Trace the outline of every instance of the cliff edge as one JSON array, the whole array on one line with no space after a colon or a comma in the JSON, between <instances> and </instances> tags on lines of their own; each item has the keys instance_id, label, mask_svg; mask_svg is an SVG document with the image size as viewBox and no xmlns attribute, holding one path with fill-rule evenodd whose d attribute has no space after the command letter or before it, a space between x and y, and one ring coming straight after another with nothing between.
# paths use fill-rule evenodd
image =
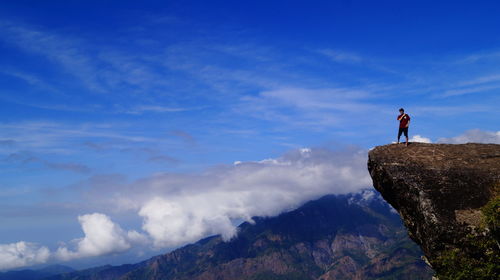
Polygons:
<instances>
[{"instance_id":1,"label":"cliff edge","mask_svg":"<svg viewBox=\"0 0 500 280\"><path fill-rule=\"evenodd\" d=\"M492 144L464 144L460 145L412 143L408 146L394 144L377 147L369 152L368 167L374 186L391 205L399 212L412 239L421 246L426 258L436 272L439 279L498 279L500 271L499 219L500 205L500 145Z\"/></svg>"}]
</instances>

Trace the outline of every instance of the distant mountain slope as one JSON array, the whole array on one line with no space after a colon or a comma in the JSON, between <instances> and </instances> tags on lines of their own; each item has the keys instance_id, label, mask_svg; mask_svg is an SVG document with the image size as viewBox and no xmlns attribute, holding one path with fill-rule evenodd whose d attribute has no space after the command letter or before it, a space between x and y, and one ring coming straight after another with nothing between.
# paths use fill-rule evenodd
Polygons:
<instances>
[{"instance_id":1,"label":"distant mountain slope","mask_svg":"<svg viewBox=\"0 0 500 280\"><path fill-rule=\"evenodd\" d=\"M5 272L0 272L0 280L39 280L47 277L64 273L74 272L75 270L71 267L60 265L53 265L40 269L34 270L32 269L16 270Z\"/></svg>"},{"instance_id":2,"label":"distant mountain slope","mask_svg":"<svg viewBox=\"0 0 500 280\"><path fill-rule=\"evenodd\" d=\"M421 251L407 236L406 230L402 225L398 215L391 212L387 204L378 198L373 199L374 193L364 193L372 198L365 200L361 194L344 196L330 195L308 203L297 209L272 218L255 218L255 224L246 223L240 224L238 236L229 242L223 242L219 236L210 237L167 254L158 256L139 264L114 267L104 267L65 274L49 278L53 280L80 279L178 279L219 280L240 279L256 280L273 279L420 279L431 279L432 272L420 259Z\"/></svg>"}]
</instances>

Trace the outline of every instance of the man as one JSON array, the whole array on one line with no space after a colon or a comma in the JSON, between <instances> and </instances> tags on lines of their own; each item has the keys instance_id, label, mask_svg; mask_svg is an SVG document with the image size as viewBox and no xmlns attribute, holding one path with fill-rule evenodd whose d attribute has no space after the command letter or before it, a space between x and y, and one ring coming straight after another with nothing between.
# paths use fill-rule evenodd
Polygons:
<instances>
[{"instance_id":1,"label":"man","mask_svg":"<svg viewBox=\"0 0 500 280\"><path fill-rule=\"evenodd\" d=\"M400 141L400 138L403 132L406 138L406 146L408 146L408 129L410 122L410 117L408 114L404 113L404 109L402 108L399 109L400 114L397 118L398 121L400 121L399 129L398 134L398 138L397 142L399 145Z\"/></svg>"}]
</instances>

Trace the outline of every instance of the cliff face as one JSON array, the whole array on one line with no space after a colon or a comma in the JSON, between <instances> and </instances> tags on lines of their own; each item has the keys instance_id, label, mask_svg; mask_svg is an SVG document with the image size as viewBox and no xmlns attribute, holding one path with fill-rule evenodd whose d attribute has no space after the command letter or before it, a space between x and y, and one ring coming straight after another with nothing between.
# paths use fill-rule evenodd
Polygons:
<instances>
[{"instance_id":1,"label":"cliff face","mask_svg":"<svg viewBox=\"0 0 500 280\"><path fill-rule=\"evenodd\" d=\"M460 270L459 266L470 265L469 270L474 270L482 264L474 264L475 261L486 263L482 270L486 278L499 272L499 255L497 222L499 213L498 198L500 183L500 145L490 144L468 144L458 145L413 143L407 147L395 144L377 147L369 153L368 167L375 187L382 195L400 214L409 232L410 237L420 245L427 258L442 279L451 278L454 272ZM468 271L463 273L477 273Z\"/></svg>"}]
</instances>

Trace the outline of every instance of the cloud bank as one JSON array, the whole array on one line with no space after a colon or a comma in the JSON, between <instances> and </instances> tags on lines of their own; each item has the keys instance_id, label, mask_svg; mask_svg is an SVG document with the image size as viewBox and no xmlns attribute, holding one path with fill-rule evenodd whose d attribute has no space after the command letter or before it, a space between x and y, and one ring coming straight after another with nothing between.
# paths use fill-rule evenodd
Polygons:
<instances>
[{"instance_id":1,"label":"cloud bank","mask_svg":"<svg viewBox=\"0 0 500 280\"><path fill-rule=\"evenodd\" d=\"M214 167L201 174L160 174L136 182L127 186L119 186L120 192L114 192L116 188L99 186L92 197L111 197L112 202L119 209L135 210L143 219L143 230L152 238L155 247L171 247L195 241L208 235L221 234L225 239L229 239L237 233L233 222L242 220L251 221L252 216L273 216L296 207L309 200L328 194L341 194L355 192L370 186L371 181L366 170L366 151L359 149L353 149L346 151L335 151L317 148L294 150L278 158L252 162L236 162L232 165Z\"/></svg>"},{"instance_id":2,"label":"cloud bank","mask_svg":"<svg viewBox=\"0 0 500 280\"><path fill-rule=\"evenodd\" d=\"M485 131L478 129L473 129L467 131L460 135L455 137L445 138L439 138L436 143L451 144L479 143L488 144L500 144L500 131ZM432 143L431 139L420 135L415 135L408 140L411 142Z\"/></svg>"},{"instance_id":3,"label":"cloud bank","mask_svg":"<svg viewBox=\"0 0 500 280\"><path fill-rule=\"evenodd\" d=\"M116 224L106 215L99 213L94 213L80 216L78 218L85 236L82 238L73 240L75 249L73 250L64 245L58 248L55 252L51 252L47 247L34 243L22 241L16 243L6 244L0 244L0 270L4 270L34 265L48 262L49 261L67 261L80 258L100 256L124 252L130 249L133 245L146 244L148 241L147 237L135 231L124 231L120 226Z\"/></svg>"},{"instance_id":4,"label":"cloud bank","mask_svg":"<svg viewBox=\"0 0 500 280\"><path fill-rule=\"evenodd\" d=\"M50 256L50 252L48 248L37 244L23 241L9 244L0 244L0 270L10 269L20 267L44 263L48 260Z\"/></svg>"},{"instance_id":5,"label":"cloud bank","mask_svg":"<svg viewBox=\"0 0 500 280\"><path fill-rule=\"evenodd\" d=\"M464 134L455 137L447 138L442 138L438 139L438 143L462 144L465 143L481 143L500 144L500 131L493 132L489 131L485 131L476 129L466 131Z\"/></svg>"},{"instance_id":6,"label":"cloud bank","mask_svg":"<svg viewBox=\"0 0 500 280\"><path fill-rule=\"evenodd\" d=\"M357 192L371 185L371 180L366 169L367 151L359 148L348 148L340 150L333 150L325 148L305 148L291 151L280 157L256 161L244 162L238 161L233 164L215 166L201 173L169 173L155 174L128 184L113 185L113 181L104 178L102 183L97 179L93 180L94 186L85 196L88 201L98 205L106 205L106 209L113 209L118 213L135 213L143 219L142 232L134 231L126 231L104 214L98 213L82 215L78 217L84 236L61 246L51 253L48 248L24 242L16 243L25 245L24 254L10 253L18 259L0 258L0 268L6 269L25 266L50 261L65 261L89 257L121 253L137 246L151 246L155 248L170 248L198 240L209 235L220 234L227 241L237 234L236 224L244 220L251 222L253 216L274 216L285 211L294 209L307 201L329 194L343 194ZM2 251L15 245L7 244L0 247Z\"/></svg>"}]
</instances>

